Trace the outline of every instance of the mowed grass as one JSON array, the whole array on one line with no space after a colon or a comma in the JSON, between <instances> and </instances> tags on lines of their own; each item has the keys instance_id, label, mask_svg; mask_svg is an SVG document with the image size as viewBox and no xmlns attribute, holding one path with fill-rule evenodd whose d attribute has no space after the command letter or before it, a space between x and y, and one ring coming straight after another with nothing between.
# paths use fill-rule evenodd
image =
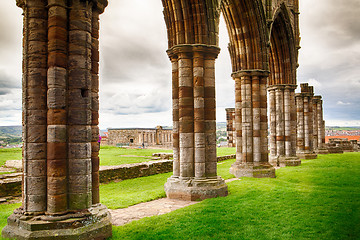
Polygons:
<instances>
[{"instance_id":1,"label":"mowed grass","mask_svg":"<svg viewBox=\"0 0 360 240\"><path fill-rule=\"evenodd\" d=\"M172 150L166 149L146 149L136 148L134 149L122 148L111 146L101 146L100 153L100 166L114 166L124 164L134 163L138 163L152 160L152 154L162 152L172 153ZM22 160L22 152L21 148L12 148L10 149L0 149L0 166L3 166L7 160ZM220 156L235 154L235 148L226 148L217 148L217 155Z\"/></svg>"},{"instance_id":2,"label":"mowed grass","mask_svg":"<svg viewBox=\"0 0 360 240\"><path fill-rule=\"evenodd\" d=\"M148 149L136 148L132 149L128 148L123 148L111 146L101 146L99 155L100 159L100 166L114 166L123 164L138 163L152 160L152 153L167 152L171 154L172 150L162 149Z\"/></svg>"},{"instance_id":3,"label":"mowed grass","mask_svg":"<svg viewBox=\"0 0 360 240\"><path fill-rule=\"evenodd\" d=\"M318 159L310 160L303 160L301 166L283 168L276 170L277 178L273 179L262 179L246 178L228 183L230 196L205 200L197 204L164 215L147 218L119 227L113 226L113 239L335 239L360 239L360 153L344 153L346 154L319 155ZM156 198L149 196L151 191L164 196L163 185L172 173L168 173L143 178L128 180L116 183L101 185L101 199L104 204L111 208L116 208L128 205L134 205L129 200L134 199L148 201ZM4 227L6 223L6 218L20 204L0 205L0 227ZM218 173L225 178L231 178L228 169L234 160L228 160L218 164ZM109 200L113 199L113 207ZM123 200L121 204L116 203ZM128 198L127 203L124 198Z\"/></svg>"},{"instance_id":4,"label":"mowed grass","mask_svg":"<svg viewBox=\"0 0 360 240\"><path fill-rule=\"evenodd\" d=\"M0 149L0 166L3 166L7 160L21 160L22 158L22 149L20 148L2 148L4 149Z\"/></svg>"},{"instance_id":5,"label":"mowed grass","mask_svg":"<svg viewBox=\"0 0 360 240\"><path fill-rule=\"evenodd\" d=\"M143 202L147 202L153 200L161 198L166 197L164 189L164 185L167 180L173 173L165 173L151 176L125 180L120 182L114 182L106 184L102 184L100 187L101 202L109 208L114 209L123 208ZM225 179L233 178L234 176L229 173L229 169L231 165L235 160L231 159L232 160L227 160L218 164L218 175L222 176Z\"/></svg>"},{"instance_id":6,"label":"mowed grass","mask_svg":"<svg viewBox=\"0 0 360 240\"><path fill-rule=\"evenodd\" d=\"M217 148L217 156L222 156L236 154L236 148L234 147L219 147L221 148Z\"/></svg>"},{"instance_id":7,"label":"mowed grass","mask_svg":"<svg viewBox=\"0 0 360 240\"><path fill-rule=\"evenodd\" d=\"M298 167L288 167L277 170L277 179L262 179L246 178L228 183L230 196L222 198L209 199L188 207L177 210L169 214L147 218L119 227L113 227L113 239L327 239L360 239L360 153L346 153L337 155L319 155L318 159L312 160L303 160L302 165Z\"/></svg>"}]
</instances>

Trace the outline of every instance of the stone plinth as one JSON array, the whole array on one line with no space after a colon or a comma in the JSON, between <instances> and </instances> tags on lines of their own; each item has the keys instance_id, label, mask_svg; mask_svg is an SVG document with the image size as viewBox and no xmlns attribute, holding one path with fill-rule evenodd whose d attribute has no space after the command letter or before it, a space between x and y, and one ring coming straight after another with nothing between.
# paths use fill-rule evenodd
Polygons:
<instances>
[{"instance_id":1,"label":"stone plinth","mask_svg":"<svg viewBox=\"0 0 360 240\"><path fill-rule=\"evenodd\" d=\"M297 156L301 159L315 159L317 158L317 154L315 153L297 153Z\"/></svg>"},{"instance_id":2,"label":"stone plinth","mask_svg":"<svg viewBox=\"0 0 360 240\"><path fill-rule=\"evenodd\" d=\"M204 200L202 199L227 196L228 194L228 188L223 179L219 177L202 179L188 178L190 179L183 179L176 177L171 177L165 184L165 191L168 198L173 199L179 199L189 201Z\"/></svg>"},{"instance_id":3,"label":"stone plinth","mask_svg":"<svg viewBox=\"0 0 360 240\"><path fill-rule=\"evenodd\" d=\"M278 163L280 167L295 166L299 166L301 165L301 161L299 157L280 157Z\"/></svg>"},{"instance_id":4,"label":"stone plinth","mask_svg":"<svg viewBox=\"0 0 360 240\"><path fill-rule=\"evenodd\" d=\"M46 240L51 239L67 240L90 239L105 239L112 236L112 230L111 217L106 207L101 204L78 213L69 213L65 215L53 216L41 215L33 216L29 215L25 216L21 208L15 210L13 214L8 219L8 224L2 231L2 236L6 238Z\"/></svg>"},{"instance_id":5,"label":"stone plinth","mask_svg":"<svg viewBox=\"0 0 360 240\"><path fill-rule=\"evenodd\" d=\"M230 169L230 173L234 175L234 176L238 178L243 177L247 177L262 178L266 177L275 178L275 169L271 164L267 163L244 163L238 164L234 163L231 167Z\"/></svg>"},{"instance_id":6,"label":"stone plinth","mask_svg":"<svg viewBox=\"0 0 360 240\"><path fill-rule=\"evenodd\" d=\"M329 154L329 150L325 148L321 148L323 149L319 149L315 152L318 154Z\"/></svg>"}]
</instances>

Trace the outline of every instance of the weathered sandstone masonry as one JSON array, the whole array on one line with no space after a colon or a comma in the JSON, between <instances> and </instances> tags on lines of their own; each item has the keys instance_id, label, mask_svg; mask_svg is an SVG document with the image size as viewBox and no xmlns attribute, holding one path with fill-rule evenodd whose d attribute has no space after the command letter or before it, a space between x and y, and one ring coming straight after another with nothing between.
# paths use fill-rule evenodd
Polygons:
<instances>
[{"instance_id":1,"label":"weathered sandstone masonry","mask_svg":"<svg viewBox=\"0 0 360 240\"><path fill-rule=\"evenodd\" d=\"M297 166L301 164L300 159L296 155L296 118L295 93L296 85L273 85L268 88L269 98L269 113L270 111L269 120L270 125L269 128L269 133L270 163L274 166Z\"/></svg>"},{"instance_id":2,"label":"weathered sandstone masonry","mask_svg":"<svg viewBox=\"0 0 360 240\"><path fill-rule=\"evenodd\" d=\"M227 195L227 187L223 179L217 175L216 144L216 134L215 71L215 61L220 49L214 46L200 45L181 45L175 46L167 51L171 60L173 68L173 128L174 134L173 139L174 157L173 176L169 178L165 186L165 190L169 198L175 198L189 200L203 199L213 197Z\"/></svg>"},{"instance_id":3,"label":"weathered sandstone masonry","mask_svg":"<svg viewBox=\"0 0 360 240\"><path fill-rule=\"evenodd\" d=\"M231 167L229 171L237 177L245 176L252 177L275 177L275 169L269 164L268 157L267 130L267 94L266 89L268 73L265 71L257 70L250 71L241 71L231 74L235 82L235 117L236 139L236 161Z\"/></svg>"},{"instance_id":4,"label":"weathered sandstone masonry","mask_svg":"<svg viewBox=\"0 0 360 240\"><path fill-rule=\"evenodd\" d=\"M314 110L313 117L313 123L314 143L314 151L319 154L327 154L329 153L325 145L325 122L323 119L323 104L322 97L320 96L314 96L313 99L313 112Z\"/></svg>"},{"instance_id":5,"label":"weathered sandstone masonry","mask_svg":"<svg viewBox=\"0 0 360 240\"><path fill-rule=\"evenodd\" d=\"M99 146L97 142L99 133L98 126L98 106L99 16L107 5L107 0L18 0L16 4L24 10L23 64L23 163L24 167L22 207L16 210L8 219L8 224L2 231L3 237L25 239L70 239L103 238L111 236L111 227L110 216L106 207L99 203Z\"/></svg>"},{"instance_id":6,"label":"weathered sandstone masonry","mask_svg":"<svg viewBox=\"0 0 360 240\"><path fill-rule=\"evenodd\" d=\"M235 109L233 108L227 108L226 111L227 129L227 135L228 147L236 147L236 132L234 124L235 122Z\"/></svg>"},{"instance_id":7,"label":"weathered sandstone masonry","mask_svg":"<svg viewBox=\"0 0 360 240\"><path fill-rule=\"evenodd\" d=\"M303 159L313 159L318 158L314 151L313 140L314 139L313 134L313 106L312 101L314 94L313 87L308 85L309 84L305 83L300 85L301 87L301 93L295 94L297 110L297 156Z\"/></svg>"}]
</instances>

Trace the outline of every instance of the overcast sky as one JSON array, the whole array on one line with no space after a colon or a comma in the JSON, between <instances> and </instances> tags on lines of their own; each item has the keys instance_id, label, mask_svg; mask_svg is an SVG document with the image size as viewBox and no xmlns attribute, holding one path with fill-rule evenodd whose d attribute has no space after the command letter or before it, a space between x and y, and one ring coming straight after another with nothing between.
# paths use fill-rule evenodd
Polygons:
<instances>
[{"instance_id":1,"label":"overcast sky","mask_svg":"<svg viewBox=\"0 0 360 240\"><path fill-rule=\"evenodd\" d=\"M101 17L100 54L100 129L115 127L154 127L158 125L172 125L171 104L171 64L166 54L167 44L167 35L162 13L162 5L160 0L110 0L105 12ZM301 40L298 75L298 83L308 82L315 87L315 94L322 95L324 100L324 112L327 125L360 126L360 0L347 0L345 5L337 0L300 0ZM15 1L6 0L1 2L0 15L0 91L0 126L9 125L21 125L21 106L22 10L15 6ZM218 58L216 65L217 121L225 121L225 108L234 106L234 83L230 76L231 69L227 47L228 40L224 22L221 20L220 33L220 46L222 50Z\"/></svg>"}]
</instances>

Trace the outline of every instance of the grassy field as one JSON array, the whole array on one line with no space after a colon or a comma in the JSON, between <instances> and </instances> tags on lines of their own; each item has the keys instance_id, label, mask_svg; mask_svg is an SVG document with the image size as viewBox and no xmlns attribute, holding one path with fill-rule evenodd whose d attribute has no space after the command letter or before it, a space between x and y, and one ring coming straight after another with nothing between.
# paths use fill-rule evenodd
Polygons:
<instances>
[{"instance_id":1,"label":"grassy field","mask_svg":"<svg viewBox=\"0 0 360 240\"><path fill-rule=\"evenodd\" d=\"M239 181L234 181L228 184L230 193L228 197L204 200L200 203L165 215L157 216L136 221L121 227L113 227L113 239L360 239L360 153L346 153L342 155L319 155L319 159L311 160L304 160L301 166L277 169L277 179L263 179L243 178Z\"/></svg>"},{"instance_id":2,"label":"grassy field","mask_svg":"<svg viewBox=\"0 0 360 240\"><path fill-rule=\"evenodd\" d=\"M164 152L171 153L173 150L161 149L143 149L139 148L133 149L122 148L110 146L102 146L100 152L100 166L112 166L124 164L145 162L146 161L150 161L153 153ZM14 148L12 149L0 149L0 167L4 164L6 160L21 160L21 148ZM235 148L218 148L217 151L218 156L222 156L226 155L235 154Z\"/></svg>"},{"instance_id":3,"label":"grassy field","mask_svg":"<svg viewBox=\"0 0 360 240\"><path fill-rule=\"evenodd\" d=\"M360 239L360 153L347 153L343 154L321 155L316 160L303 160L302 166L277 169L275 179L262 179L246 178L228 183L229 189L229 196L222 198L209 199L185 208L177 210L169 214L147 218L119 227L113 227L113 239L327 239ZM111 208L117 208L135 204L136 202L147 201L164 196L163 185L171 173L169 173L103 185L101 185L101 202ZM0 227L5 226L7 217L17 205L0 205ZM218 172L224 179L233 177L227 172L233 160L228 160L218 164Z\"/></svg>"},{"instance_id":4,"label":"grassy field","mask_svg":"<svg viewBox=\"0 0 360 240\"><path fill-rule=\"evenodd\" d=\"M22 158L22 152L21 148L2 148L4 149L0 149L0 166L3 166L7 160L21 160Z\"/></svg>"}]
</instances>

